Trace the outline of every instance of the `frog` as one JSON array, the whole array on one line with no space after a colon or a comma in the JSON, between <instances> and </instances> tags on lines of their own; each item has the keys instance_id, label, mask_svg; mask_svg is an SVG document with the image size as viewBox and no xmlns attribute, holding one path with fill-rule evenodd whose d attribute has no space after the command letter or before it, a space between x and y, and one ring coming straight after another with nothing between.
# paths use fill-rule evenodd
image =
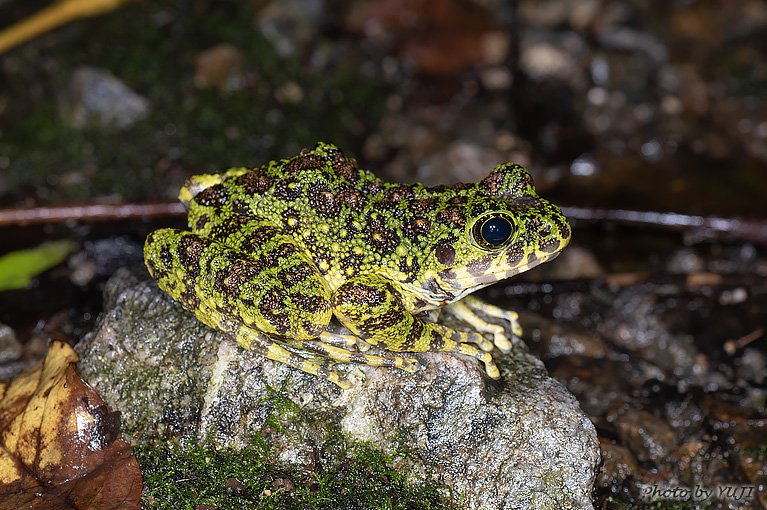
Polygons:
<instances>
[{"instance_id":1,"label":"frog","mask_svg":"<svg viewBox=\"0 0 767 510\"><path fill-rule=\"evenodd\" d=\"M204 324L224 334L249 351L329 381L347 390L352 384L329 363L358 363L375 367L394 367L415 374L421 363L410 353L446 352L477 359L494 380L501 376L490 352L495 348L504 353L512 351L512 339L522 334L517 314L477 299L469 294L557 257L570 241L571 229L560 208L537 195L531 175L524 167L513 163L499 164L480 182L433 186L384 182L332 144L321 143L296 155L257 167L238 167L188 178L178 195L187 212L189 230L162 228L147 235L144 250L145 266L160 288ZM435 322L435 314L443 309L474 327L464 331ZM508 320L511 336L503 325L489 319ZM341 333L330 325L333 319L342 324ZM380 356L369 352L373 345L382 351Z\"/></svg>"}]
</instances>

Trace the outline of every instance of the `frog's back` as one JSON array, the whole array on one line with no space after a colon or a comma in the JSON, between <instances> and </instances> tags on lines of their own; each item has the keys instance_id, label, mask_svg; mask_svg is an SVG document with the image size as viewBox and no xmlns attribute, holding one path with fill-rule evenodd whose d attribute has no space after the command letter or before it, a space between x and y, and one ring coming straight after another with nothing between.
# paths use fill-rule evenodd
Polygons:
<instances>
[{"instance_id":1,"label":"frog's back","mask_svg":"<svg viewBox=\"0 0 767 510\"><path fill-rule=\"evenodd\" d=\"M368 273L378 274L403 286L405 294L418 295L432 303L450 301L462 294L460 289L478 287L527 269L562 248L569 238L569 230L559 209L536 196L529 173L516 165L500 165L485 179L478 183L431 187L384 183L369 172L359 169L354 159L345 157L340 149L328 144L318 144L315 148L292 158L276 161L255 169L236 168L217 175L193 177L186 185L181 195L188 195L189 226L195 232L206 237L218 225L238 224L237 215L267 219L302 247L334 290L348 278ZM478 238L479 227L499 216L509 220L493 220L507 225L508 233L501 244L483 245ZM441 273L454 289L436 288Z\"/></svg>"},{"instance_id":2,"label":"frog's back","mask_svg":"<svg viewBox=\"0 0 767 510\"><path fill-rule=\"evenodd\" d=\"M346 199L353 201L356 195L366 199L393 185L381 182L373 173L359 168L354 158L346 158L340 149L328 144L320 143L312 151L305 149L295 157L273 161L261 167L253 168L233 168L219 174L207 174L194 176L186 182L180 194L181 201L189 208L193 207L192 198L199 205L222 206L237 201L258 205L265 201L280 201L294 205L303 201L306 209L323 210L324 202L322 194L326 192L334 193L335 202L341 203ZM353 197L348 194L350 190L356 191Z\"/></svg>"}]
</instances>

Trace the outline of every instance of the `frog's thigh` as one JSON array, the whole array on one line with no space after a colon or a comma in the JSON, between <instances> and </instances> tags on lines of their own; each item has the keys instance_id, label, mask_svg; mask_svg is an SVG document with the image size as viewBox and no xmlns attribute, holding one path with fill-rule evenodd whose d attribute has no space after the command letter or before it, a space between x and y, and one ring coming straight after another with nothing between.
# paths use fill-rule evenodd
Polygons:
<instances>
[{"instance_id":1,"label":"frog's thigh","mask_svg":"<svg viewBox=\"0 0 767 510\"><path fill-rule=\"evenodd\" d=\"M425 321L415 316L405 308L396 289L385 279L376 275L361 275L346 282L335 292L331 301L333 312L343 324L359 337L372 344L394 351L427 352L441 351L456 352L475 357L485 363L488 375L494 378L499 377L499 372L490 355L469 344L453 340L441 334L442 327Z\"/></svg>"},{"instance_id":2,"label":"frog's thigh","mask_svg":"<svg viewBox=\"0 0 767 510\"><path fill-rule=\"evenodd\" d=\"M294 337L300 340L315 338L326 328L332 314L329 303L330 291L314 265L293 243L279 243L262 247L251 256L208 238L191 233L164 228L148 236L145 252L147 265L160 287L189 310L198 314L201 307L219 311L221 315L268 334Z\"/></svg>"},{"instance_id":3,"label":"frog's thigh","mask_svg":"<svg viewBox=\"0 0 767 510\"><path fill-rule=\"evenodd\" d=\"M241 284L245 286L234 298L245 298L246 303L254 298L250 283L246 276L252 272L253 267L243 263L242 255L210 239L187 232L171 229L164 229L149 234L145 246L145 260L150 274L157 280L160 287L205 324L235 339L241 346L273 360L282 362L308 373L325 378L344 388L351 386L347 380L332 372L285 349L261 332L267 329L275 329L274 322L281 328L285 322L254 318L254 310L241 306L242 300L227 301L227 286ZM307 329L315 329L322 321L326 325L331 313L324 298L326 311L316 310L302 317L312 326L297 328L307 336ZM272 283L266 287L280 294ZM277 312L268 309L273 317Z\"/></svg>"}]
</instances>

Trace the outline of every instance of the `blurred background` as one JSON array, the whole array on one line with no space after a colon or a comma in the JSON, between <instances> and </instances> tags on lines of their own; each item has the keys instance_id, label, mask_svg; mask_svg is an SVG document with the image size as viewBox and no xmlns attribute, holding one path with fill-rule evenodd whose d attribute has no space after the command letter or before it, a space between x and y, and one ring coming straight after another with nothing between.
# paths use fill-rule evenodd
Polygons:
<instances>
[{"instance_id":1,"label":"blurred background","mask_svg":"<svg viewBox=\"0 0 767 510\"><path fill-rule=\"evenodd\" d=\"M499 163L512 161L530 168L540 195L562 206L575 227L573 244L557 262L490 289L486 297L530 312L527 343L580 400L599 430L607 467L598 492L601 504L617 504L609 497L635 498L639 480L681 483L764 483L764 435L753 419L764 416L767 399L767 256L767 3L762 0L517 0L254 0L250 1L162 0L116 3L96 15L63 23L0 55L0 255L55 240L62 265L0 293L0 324L14 333L14 343L2 349L3 374L11 375L43 352L52 331L75 342L92 328L100 309L103 283L119 266L142 266L141 247L146 233L161 226L184 227L185 219L174 199L186 177L236 166L258 166L323 141L334 143L385 180L437 184L478 181ZM49 5L39 0L0 0L0 28L10 27ZM720 424L740 421L744 435L722 435ZM560 323L541 323L536 313Z\"/></svg>"},{"instance_id":2,"label":"blurred background","mask_svg":"<svg viewBox=\"0 0 767 510\"><path fill-rule=\"evenodd\" d=\"M569 204L701 214L763 214L766 197L767 127L767 5L761 0L715 1L556 0L507 2L498 0L252 1L182 1L129 2L101 15L67 23L5 53L0 59L0 204L11 206L173 199L186 176L291 155L319 140L334 142L386 179L435 183L478 180L495 164L512 160L530 167L547 194ZM46 1L0 1L0 19L5 27L44 8Z\"/></svg>"}]
</instances>

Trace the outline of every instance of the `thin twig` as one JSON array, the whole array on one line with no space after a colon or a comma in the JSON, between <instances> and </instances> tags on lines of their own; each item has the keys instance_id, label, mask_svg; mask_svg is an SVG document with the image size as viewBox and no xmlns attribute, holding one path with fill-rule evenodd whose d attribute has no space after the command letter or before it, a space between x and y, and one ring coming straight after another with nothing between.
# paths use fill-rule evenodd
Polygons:
<instances>
[{"instance_id":1,"label":"thin twig","mask_svg":"<svg viewBox=\"0 0 767 510\"><path fill-rule=\"evenodd\" d=\"M95 16L111 11L133 0L62 0L5 29L0 32L0 54L31 39L65 24L77 19Z\"/></svg>"}]
</instances>

